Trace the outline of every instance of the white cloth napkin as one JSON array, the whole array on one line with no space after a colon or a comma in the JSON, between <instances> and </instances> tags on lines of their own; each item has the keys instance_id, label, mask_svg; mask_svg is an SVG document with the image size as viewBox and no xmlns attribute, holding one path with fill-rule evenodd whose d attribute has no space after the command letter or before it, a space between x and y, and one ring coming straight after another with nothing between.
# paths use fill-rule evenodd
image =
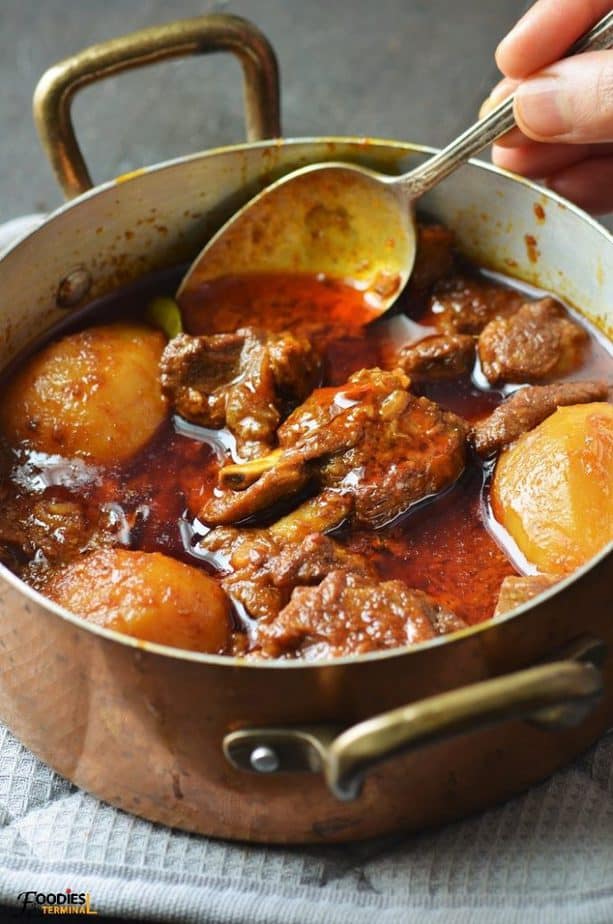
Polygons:
<instances>
[{"instance_id":1,"label":"white cloth napkin","mask_svg":"<svg viewBox=\"0 0 613 924\"><path fill-rule=\"evenodd\" d=\"M0 902L12 906L21 891L90 891L92 907L104 915L159 922L213 922L217 924L435 924L612 924L613 912L613 733L609 733L590 752L543 784L493 810L433 832L416 835L396 835L367 842L329 847L267 847L218 841L174 830L130 816L80 791L46 767L0 725Z\"/></svg>"}]
</instances>

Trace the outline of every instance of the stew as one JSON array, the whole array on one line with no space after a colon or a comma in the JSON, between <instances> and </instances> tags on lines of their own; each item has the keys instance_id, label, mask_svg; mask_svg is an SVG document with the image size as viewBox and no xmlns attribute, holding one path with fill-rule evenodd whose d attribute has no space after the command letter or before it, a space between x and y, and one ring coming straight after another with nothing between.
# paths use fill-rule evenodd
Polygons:
<instances>
[{"instance_id":1,"label":"stew","mask_svg":"<svg viewBox=\"0 0 613 924\"><path fill-rule=\"evenodd\" d=\"M613 406L608 403L613 364L605 339L561 301L471 265L455 250L452 232L438 225L421 225L417 264L410 284L392 313L368 325L368 309L352 287L316 278L237 276L208 287L182 307L182 321L163 322L182 271L155 275L84 310L52 331L5 373L0 410L0 558L12 571L52 600L93 622L150 641L187 649L252 658L324 658L411 645L499 615L549 588L613 539Z\"/></svg>"}]
</instances>

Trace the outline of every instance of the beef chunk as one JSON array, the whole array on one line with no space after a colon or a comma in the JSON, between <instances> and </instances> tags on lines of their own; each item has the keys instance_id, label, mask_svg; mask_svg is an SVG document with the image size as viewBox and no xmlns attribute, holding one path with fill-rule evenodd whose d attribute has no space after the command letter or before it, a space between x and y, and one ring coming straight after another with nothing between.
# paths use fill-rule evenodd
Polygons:
<instances>
[{"instance_id":1,"label":"beef chunk","mask_svg":"<svg viewBox=\"0 0 613 924\"><path fill-rule=\"evenodd\" d=\"M496 608L494 612L494 617L499 616L538 596L560 580L559 576L540 574L525 576L508 576L502 582Z\"/></svg>"},{"instance_id":2,"label":"beef chunk","mask_svg":"<svg viewBox=\"0 0 613 924\"><path fill-rule=\"evenodd\" d=\"M305 538L298 546L286 545L280 551L273 568L273 580L276 586L283 587L318 583L334 570L354 573L373 578L377 575L373 566L360 554L347 549L327 536L314 533Z\"/></svg>"},{"instance_id":3,"label":"beef chunk","mask_svg":"<svg viewBox=\"0 0 613 924\"><path fill-rule=\"evenodd\" d=\"M46 489L42 494L7 493L3 503L0 521L0 560L17 573L34 560L40 564L62 564L68 562L86 550L112 545L119 544L118 530L112 515L108 511L99 509L82 501L63 488L58 486Z\"/></svg>"},{"instance_id":4,"label":"beef chunk","mask_svg":"<svg viewBox=\"0 0 613 924\"><path fill-rule=\"evenodd\" d=\"M347 570L375 578L374 569L363 556L348 550L321 532L341 524L350 507L345 498L333 492L324 492L319 497L309 500L291 514L265 529L240 529L229 527L221 527L211 531L201 542L201 549L214 554L219 565L229 572L222 582L223 589L254 618L268 620L273 618L288 601L294 586L320 582L331 570Z\"/></svg>"},{"instance_id":5,"label":"beef chunk","mask_svg":"<svg viewBox=\"0 0 613 924\"><path fill-rule=\"evenodd\" d=\"M240 333L232 334L220 334L209 337L193 337L182 333L169 342L164 351L161 362L161 381L164 392L171 398L178 413L188 420L216 429L225 425L228 384L240 376L240 361L245 339Z\"/></svg>"},{"instance_id":6,"label":"beef chunk","mask_svg":"<svg viewBox=\"0 0 613 924\"><path fill-rule=\"evenodd\" d=\"M279 449L271 455L244 465L227 466L220 474L221 484L232 486L211 499L199 514L203 522L216 525L234 522L269 505L273 499L276 484L278 498L287 496L301 480L339 491L352 499L352 520L366 525L379 526L390 520L416 502L443 489L454 482L464 468L466 428L463 421L427 399L416 397L408 392L409 380L401 371L383 372L379 368L359 371L340 387L317 389L278 430ZM296 478L292 487L292 472Z\"/></svg>"},{"instance_id":7,"label":"beef chunk","mask_svg":"<svg viewBox=\"0 0 613 924\"><path fill-rule=\"evenodd\" d=\"M20 451L13 451L0 438L0 561L16 573L22 574L24 569L30 562L59 564L67 562L85 549L117 542L116 529L109 514L59 483L48 483L44 488L44 477L37 478L41 471L35 462L28 461L28 455ZM95 468L87 475L88 466L78 460L62 462L73 478L90 477Z\"/></svg>"},{"instance_id":8,"label":"beef chunk","mask_svg":"<svg viewBox=\"0 0 613 924\"><path fill-rule=\"evenodd\" d=\"M454 246L455 240L453 232L441 225L427 225L419 224L417 229L418 235L415 263L412 271L409 285L411 289L424 291L429 288L452 271L454 260Z\"/></svg>"},{"instance_id":9,"label":"beef chunk","mask_svg":"<svg viewBox=\"0 0 613 924\"><path fill-rule=\"evenodd\" d=\"M438 379L453 378L466 373L472 369L475 353L475 340L471 335L453 334L451 335L439 335L426 338L416 343L407 345L400 350L397 359L398 365L414 379Z\"/></svg>"},{"instance_id":10,"label":"beef chunk","mask_svg":"<svg viewBox=\"0 0 613 924\"><path fill-rule=\"evenodd\" d=\"M236 438L238 452L245 458L251 458L269 450L275 443L275 433L284 413L307 395L316 383L319 376L319 361L308 340L288 332L270 333L254 328L242 328L235 333L195 337L183 333L169 342L161 359L161 379L163 390L171 399L180 415L195 423L217 429L226 425Z\"/></svg>"},{"instance_id":11,"label":"beef chunk","mask_svg":"<svg viewBox=\"0 0 613 924\"><path fill-rule=\"evenodd\" d=\"M222 587L235 603L244 608L246 613L253 618L273 618L283 606L285 601L279 588L274 585L269 565L279 551L279 544L267 530L244 530L228 527L216 529L209 533L201 543L200 548L212 555L217 565L224 568L228 572L221 582Z\"/></svg>"},{"instance_id":12,"label":"beef chunk","mask_svg":"<svg viewBox=\"0 0 613 924\"><path fill-rule=\"evenodd\" d=\"M249 614L266 622L275 617L288 602L292 591L297 587L317 584L333 571L340 573L352 572L376 581L377 577L374 568L363 555L348 550L329 537L314 532L295 545L279 548L257 569L242 569L221 582L228 594L242 603Z\"/></svg>"},{"instance_id":13,"label":"beef chunk","mask_svg":"<svg viewBox=\"0 0 613 924\"><path fill-rule=\"evenodd\" d=\"M486 326L479 337L478 350L483 372L490 383L495 385L505 382L532 382L570 371L580 365L588 336L586 331L568 317L563 307L552 298L546 298L539 301L525 304L512 316L493 320Z\"/></svg>"},{"instance_id":14,"label":"beef chunk","mask_svg":"<svg viewBox=\"0 0 613 924\"><path fill-rule=\"evenodd\" d=\"M515 313L525 301L525 297L521 293L503 286L484 277L461 275L455 275L438 283L429 302L427 322L433 324L444 334L468 334L477 335L494 318L506 317Z\"/></svg>"},{"instance_id":15,"label":"beef chunk","mask_svg":"<svg viewBox=\"0 0 613 924\"><path fill-rule=\"evenodd\" d=\"M531 430L561 406L607 400L608 388L606 382L592 381L574 381L541 386L528 386L517 391L499 406L486 418L472 426L471 441L477 453L484 458L492 455L511 443L523 433Z\"/></svg>"},{"instance_id":16,"label":"beef chunk","mask_svg":"<svg viewBox=\"0 0 613 924\"><path fill-rule=\"evenodd\" d=\"M18 573L28 560L28 551L30 547L30 543L25 533L25 523L15 522L12 509L3 507L3 514L0 523L0 562L12 571Z\"/></svg>"},{"instance_id":17,"label":"beef chunk","mask_svg":"<svg viewBox=\"0 0 613 924\"><path fill-rule=\"evenodd\" d=\"M317 587L298 587L292 593L290 601L273 621L258 625L254 640L258 654L268 657L302 657L306 659L333 657L412 645L433 638L437 635L464 627L464 622L447 611L425 593L410 589L401 581L378 582L364 575L334 570Z\"/></svg>"}]
</instances>

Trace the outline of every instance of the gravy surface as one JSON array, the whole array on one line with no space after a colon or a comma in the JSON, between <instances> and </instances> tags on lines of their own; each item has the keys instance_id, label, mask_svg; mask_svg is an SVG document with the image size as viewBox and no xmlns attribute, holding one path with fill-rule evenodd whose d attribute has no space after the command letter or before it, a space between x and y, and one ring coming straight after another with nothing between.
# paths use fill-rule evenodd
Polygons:
<instances>
[{"instance_id":1,"label":"gravy surface","mask_svg":"<svg viewBox=\"0 0 613 924\"><path fill-rule=\"evenodd\" d=\"M170 414L146 448L124 465L76 467L43 454L22 450L13 480L16 493L41 490L61 501L76 495L94 510L106 507L115 518L121 543L129 549L165 553L213 575L219 574L216 561L197 547L198 539L208 531L195 517L215 488L218 471L232 449L233 439L228 430L214 431L191 425ZM462 477L441 495L418 504L386 526L376 530L342 527L331 534L344 546L371 557L383 579L401 579L411 587L424 591L472 625L492 616L502 579L520 572L521 563L513 559L513 549L498 524L492 524L487 495L489 467L472 455ZM270 295L276 285L292 289L296 298L294 310L309 321L312 335L323 354L323 385L338 385L359 369L387 365L398 345L433 333L432 318L422 294L405 293L392 315L363 328L368 315L358 293L348 287L305 279L298 291L293 280L263 276L260 280L231 278L211 292L218 307L213 311L186 306L185 324L191 334L233 330L245 322L236 306L242 303L241 293L246 290L256 314L248 322L278 330L297 325ZM95 322L141 317L152 297L175 292L180 271L156 275L102 301L49 333L46 340ZM477 366L472 373L447 381L416 382L413 389L472 422L486 416L509 392L488 387ZM610 366L610 358L602 343L592 334L584 364L574 377L597 378ZM237 607L234 616L237 630L249 628ZM280 511L272 510L268 519L273 520Z\"/></svg>"}]
</instances>

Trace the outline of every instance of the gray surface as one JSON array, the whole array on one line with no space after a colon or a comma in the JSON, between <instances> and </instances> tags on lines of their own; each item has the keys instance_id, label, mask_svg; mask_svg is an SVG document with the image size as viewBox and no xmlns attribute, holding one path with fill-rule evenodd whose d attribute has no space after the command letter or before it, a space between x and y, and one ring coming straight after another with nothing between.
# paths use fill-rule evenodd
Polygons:
<instances>
[{"instance_id":1,"label":"gray surface","mask_svg":"<svg viewBox=\"0 0 613 924\"><path fill-rule=\"evenodd\" d=\"M470 120L495 79L493 48L526 4L523 0L364 0L239 0L233 3L193 0L0 0L0 222L27 212L51 209L61 198L35 134L30 111L32 92L39 77L48 66L92 43L148 25L214 10L232 12L251 18L270 37L279 54L283 88L284 131L287 135L348 134L389 137L441 145ZM159 160L243 138L240 68L232 59L215 56L165 64L121 76L82 91L75 102L75 121L84 151L97 181Z\"/></svg>"}]
</instances>

